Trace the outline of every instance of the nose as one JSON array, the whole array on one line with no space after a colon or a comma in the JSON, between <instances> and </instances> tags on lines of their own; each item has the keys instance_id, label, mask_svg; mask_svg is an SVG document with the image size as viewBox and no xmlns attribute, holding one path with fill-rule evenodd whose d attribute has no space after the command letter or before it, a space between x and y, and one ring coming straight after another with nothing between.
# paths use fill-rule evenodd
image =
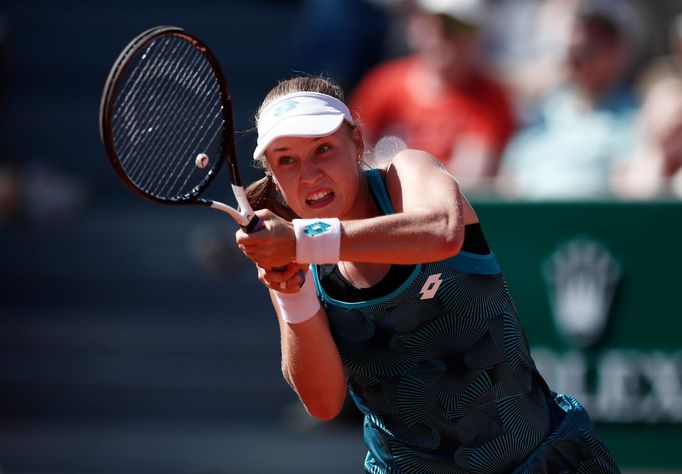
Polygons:
<instances>
[{"instance_id":1,"label":"nose","mask_svg":"<svg viewBox=\"0 0 682 474\"><path fill-rule=\"evenodd\" d=\"M321 177L323 173L321 169L317 165L314 160L309 158L302 161L301 168L301 182L308 184L313 183Z\"/></svg>"}]
</instances>

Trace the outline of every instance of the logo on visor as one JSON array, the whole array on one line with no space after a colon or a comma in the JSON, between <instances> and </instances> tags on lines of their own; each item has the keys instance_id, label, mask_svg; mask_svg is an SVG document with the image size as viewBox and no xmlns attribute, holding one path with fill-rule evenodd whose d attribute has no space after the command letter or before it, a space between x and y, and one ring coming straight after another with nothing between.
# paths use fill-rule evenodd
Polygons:
<instances>
[{"instance_id":1,"label":"logo on visor","mask_svg":"<svg viewBox=\"0 0 682 474\"><path fill-rule=\"evenodd\" d=\"M274 117L279 117L283 115L291 110L295 108L299 105L299 102L293 99L289 99L281 104L275 109L273 113Z\"/></svg>"},{"instance_id":2,"label":"logo on visor","mask_svg":"<svg viewBox=\"0 0 682 474\"><path fill-rule=\"evenodd\" d=\"M304 233L313 237L324 233L332 227L328 224L320 221L321 222L316 222L308 225L304 227Z\"/></svg>"}]
</instances>

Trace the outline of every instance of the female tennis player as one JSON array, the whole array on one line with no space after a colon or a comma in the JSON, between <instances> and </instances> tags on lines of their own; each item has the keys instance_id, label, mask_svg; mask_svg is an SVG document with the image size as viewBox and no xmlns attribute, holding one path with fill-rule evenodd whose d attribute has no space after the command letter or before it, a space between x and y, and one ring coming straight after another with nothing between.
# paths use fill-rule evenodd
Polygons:
<instances>
[{"instance_id":1,"label":"female tennis player","mask_svg":"<svg viewBox=\"0 0 682 474\"><path fill-rule=\"evenodd\" d=\"M256 263L261 281L267 286L280 323L283 374L311 415L328 421L339 413L348 392L364 416L364 438L368 451L363 469L370 473L615 473L619 470L603 443L597 437L587 412L573 397L551 392L533 363L525 336L497 262L488 247L476 215L453 179L433 156L417 150L402 150L385 167L363 170L364 147L361 130L344 103L342 91L327 78L297 77L279 83L266 97L257 115L258 142L253 156L264 168L266 177L249 189L249 197L265 227L252 235L238 230L236 239L243 252Z\"/></svg>"}]
</instances>

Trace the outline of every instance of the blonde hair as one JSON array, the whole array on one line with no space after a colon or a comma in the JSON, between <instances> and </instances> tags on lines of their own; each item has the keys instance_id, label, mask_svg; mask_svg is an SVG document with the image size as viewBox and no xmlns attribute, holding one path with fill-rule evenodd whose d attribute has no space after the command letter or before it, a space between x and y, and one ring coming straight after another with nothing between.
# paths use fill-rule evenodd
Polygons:
<instances>
[{"instance_id":1,"label":"blonde hair","mask_svg":"<svg viewBox=\"0 0 682 474\"><path fill-rule=\"evenodd\" d=\"M296 92L316 92L328 95L344 101L344 93L342 88L331 79L323 76L315 76L301 75L279 82L264 98L255 116L256 126L262 112L271 102L285 95ZM254 166L265 170L265 177L249 185L246 190L247 197L254 210L267 209L287 220L298 217L287 205L275 184L271 174L268 170L264 156L254 161ZM344 122L350 133L356 126Z\"/></svg>"}]
</instances>

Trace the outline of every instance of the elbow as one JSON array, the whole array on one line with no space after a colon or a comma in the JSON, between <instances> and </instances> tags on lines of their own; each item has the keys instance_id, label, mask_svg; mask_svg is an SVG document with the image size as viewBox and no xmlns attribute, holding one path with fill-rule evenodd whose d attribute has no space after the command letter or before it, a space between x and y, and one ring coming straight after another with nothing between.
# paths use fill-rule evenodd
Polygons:
<instances>
[{"instance_id":1,"label":"elbow","mask_svg":"<svg viewBox=\"0 0 682 474\"><path fill-rule=\"evenodd\" d=\"M329 421L336 417L341 411L345 402L346 394L346 386L344 378L340 378L335 382L326 378L322 384L311 385L304 383L297 383L297 379L292 374L286 364L282 364L282 370L283 376L286 381L298 396L301 402L310 416L323 421Z\"/></svg>"},{"instance_id":2,"label":"elbow","mask_svg":"<svg viewBox=\"0 0 682 474\"><path fill-rule=\"evenodd\" d=\"M316 404L314 407L306 405L306 409L311 416L322 421L329 421L335 418L340 412L342 408L343 404L337 405L339 406L333 405Z\"/></svg>"},{"instance_id":3,"label":"elbow","mask_svg":"<svg viewBox=\"0 0 682 474\"><path fill-rule=\"evenodd\" d=\"M450 234L443 244L443 251L446 258L452 257L458 254L462 248L464 240L463 233L460 229L456 234Z\"/></svg>"},{"instance_id":4,"label":"elbow","mask_svg":"<svg viewBox=\"0 0 682 474\"><path fill-rule=\"evenodd\" d=\"M440 234L440 246L439 246L442 258L449 258L454 256L460 252L464 242L464 227L463 220L458 213L453 214L446 214L443 218L443 222Z\"/></svg>"},{"instance_id":5,"label":"elbow","mask_svg":"<svg viewBox=\"0 0 682 474\"><path fill-rule=\"evenodd\" d=\"M330 393L307 396L305 400L302 397L301 399L309 415L317 419L324 421L328 421L334 419L342 410L345 400L345 390Z\"/></svg>"},{"instance_id":6,"label":"elbow","mask_svg":"<svg viewBox=\"0 0 682 474\"><path fill-rule=\"evenodd\" d=\"M294 387L292 378L288 367L286 363L283 358L281 368L282 374L285 380L292 388Z\"/></svg>"}]
</instances>

